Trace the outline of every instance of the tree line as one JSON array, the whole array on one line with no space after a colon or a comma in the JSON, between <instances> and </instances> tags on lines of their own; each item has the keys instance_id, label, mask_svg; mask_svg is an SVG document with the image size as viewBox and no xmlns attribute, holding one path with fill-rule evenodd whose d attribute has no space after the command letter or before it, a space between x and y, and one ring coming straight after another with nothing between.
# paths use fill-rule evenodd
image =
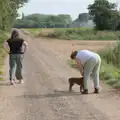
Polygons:
<instances>
[{"instance_id":1,"label":"tree line","mask_svg":"<svg viewBox=\"0 0 120 120\"><path fill-rule=\"evenodd\" d=\"M79 14L78 18L76 20L72 21L72 19L70 15L66 15L62 14L58 15L50 15L38 14L34 14L26 16L22 15L22 19L17 19L15 22L14 27L21 28L60 28L77 27L87 27L89 24L86 23L90 23L92 27L94 26L96 30L120 30L120 10L119 12L117 4L113 3L111 3L107 0L95 0L94 3L89 5L88 7L89 13L85 13Z\"/></svg>"},{"instance_id":2,"label":"tree line","mask_svg":"<svg viewBox=\"0 0 120 120\"><path fill-rule=\"evenodd\" d=\"M63 14L57 15L51 15L37 14L33 14L25 16L23 15L25 14L23 14L21 19L17 19L14 25L14 27L19 28L65 28L69 27L72 21L72 19L70 15Z\"/></svg>"},{"instance_id":3,"label":"tree line","mask_svg":"<svg viewBox=\"0 0 120 120\"><path fill-rule=\"evenodd\" d=\"M1 0L0 3L0 30L4 31L10 29L12 26L14 21L18 15L17 12L18 9L24 5L24 3L27 3L29 1L27 0Z\"/></svg>"},{"instance_id":4,"label":"tree line","mask_svg":"<svg viewBox=\"0 0 120 120\"><path fill-rule=\"evenodd\" d=\"M93 28L94 27L93 18L89 13L83 13L79 14L78 18L73 21L71 25L71 27L75 28L79 26L79 27L86 28Z\"/></svg>"}]
</instances>

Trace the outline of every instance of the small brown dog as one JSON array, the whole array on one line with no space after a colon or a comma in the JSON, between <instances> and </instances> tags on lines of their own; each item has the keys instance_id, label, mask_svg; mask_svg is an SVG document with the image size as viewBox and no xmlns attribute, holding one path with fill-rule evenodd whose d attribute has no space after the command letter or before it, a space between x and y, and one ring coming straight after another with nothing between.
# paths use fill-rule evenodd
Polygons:
<instances>
[{"instance_id":1,"label":"small brown dog","mask_svg":"<svg viewBox=\"0 0 120 120\"><path fill-rule=\"evenodd\" d=\"M81 93L84 88L84 81L83 77L79 78L77 78L71 77L73 78L69 78L69 90L71 93L73 85L76 84L80 85L80 91Z\"/></svg>"}]
</instances>

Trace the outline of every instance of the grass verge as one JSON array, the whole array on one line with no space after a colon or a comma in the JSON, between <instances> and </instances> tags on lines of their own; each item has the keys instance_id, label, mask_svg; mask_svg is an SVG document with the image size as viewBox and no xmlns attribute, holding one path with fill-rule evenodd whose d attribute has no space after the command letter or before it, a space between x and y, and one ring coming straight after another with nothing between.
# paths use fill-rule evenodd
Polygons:
<instances>
[{"instance_id":1,"label":"grass verge","mask_svg":"<svg viewBox=\"0 0 120 120\"><path fill-rule=\"evenodd\" d=\"M38 36L46 37L55 38L61 39L72 40L118 40L120 36L120 31L115 31L117 32L111 31L97 31L93 29L85 28L55 28L51 29L47 28L37 28L33 29L25 29L27 30L33 34L33 35Z\"/></svg>"},{"instance_id":2,"label":"grass verge","mask_svg":"<svg viewBox=\"0 0 120 120\"><path fill-rule=\"evenodd\" d=\"M7 33L6 33L2 31L0 31L0 80L3 80L3 76L4 70L3 72L4 59L6 55L6 53L3 49L3 44L5 39L6 41L7 37Z\"/></svg>"},{"instance_id":3,"label":"grass verge","mask_svg":"<svg viewBox=\"0 0 120 120\"><path fill-rule=\"evenodd\" d=\"M41 30L40 28L35 28L27 29L28 28L24 29L31 33L35 36L38 36L40 34Z\"/></svg>"}]
</instances>

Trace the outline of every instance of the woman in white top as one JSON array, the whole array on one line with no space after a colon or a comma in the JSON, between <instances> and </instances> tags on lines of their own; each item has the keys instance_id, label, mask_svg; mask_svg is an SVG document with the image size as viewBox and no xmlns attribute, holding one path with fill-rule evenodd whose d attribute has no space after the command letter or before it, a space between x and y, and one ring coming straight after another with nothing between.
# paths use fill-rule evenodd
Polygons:
<instances>
[{"instance_id":1,"label":"woman in white top","mask_svg":"<svg viewBox=\"0 0 120 120\"><path fill-rule=\"evenodd\" d=\"M84 94L88 94L88 83L90 79L90 76L92 73L94 85L95 90L94 93L99 93L99 74L101 62L101 59L99 55L95 53L88 50L82 50L80 51L76 51L72 52L71 57L71 59L74 59L77 63L78 67L80 68L80 72L83 77L84 75L84 91L82 93Z\"/></svg>"}]
</instances>

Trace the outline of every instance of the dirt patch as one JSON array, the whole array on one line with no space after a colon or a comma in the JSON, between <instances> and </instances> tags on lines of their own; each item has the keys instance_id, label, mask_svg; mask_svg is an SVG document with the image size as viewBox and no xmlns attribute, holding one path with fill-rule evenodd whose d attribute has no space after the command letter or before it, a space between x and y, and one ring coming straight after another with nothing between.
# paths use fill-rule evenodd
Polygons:
<instances>
[{"instance_id":1,"label":"dirt patch","mask_svg":"<svg viewBox=\"0 0 120 120\"><path fill-rule=\"evenodd\" d=\"M73 50L79 50L86 49L94 51L98 52L96 51L102 50L107 47L113 47L115 45L116 41L88 41L84 40L86 41L78 40L63 40L55 39L41 38L37 38L38 44L41 44L55 54L57 55L55 56L61 60L64 59L64 60L68 60L70 55Z\"/></svg>"}]
</instances>

